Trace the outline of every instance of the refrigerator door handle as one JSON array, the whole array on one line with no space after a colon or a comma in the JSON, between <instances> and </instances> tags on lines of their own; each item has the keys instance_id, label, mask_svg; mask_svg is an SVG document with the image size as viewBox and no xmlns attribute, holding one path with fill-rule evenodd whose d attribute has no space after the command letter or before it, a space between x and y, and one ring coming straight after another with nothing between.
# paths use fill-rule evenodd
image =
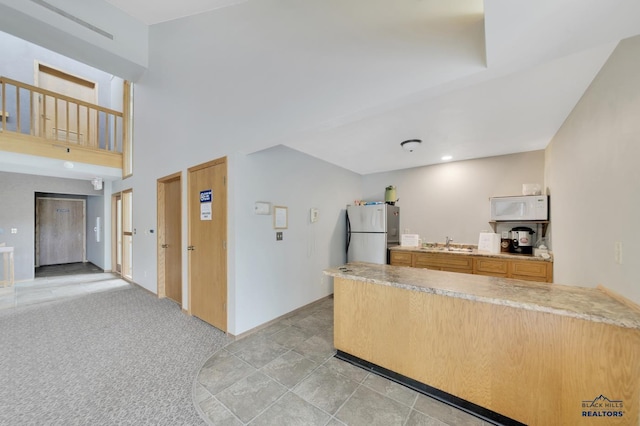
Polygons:
<instances>
[{"instance_id":1,"label":"refrigerator door handle","mask_svg":"<svg viewBox=\"0 0 640 426\"><path fill-rule=\"evenodd\" d=\"M347 236L346 253L348 253L348 251L351 239L351 229L349 217L348 212L347 210L346 215L346 220L347 232Z\"/></svg>"}]
</instances>

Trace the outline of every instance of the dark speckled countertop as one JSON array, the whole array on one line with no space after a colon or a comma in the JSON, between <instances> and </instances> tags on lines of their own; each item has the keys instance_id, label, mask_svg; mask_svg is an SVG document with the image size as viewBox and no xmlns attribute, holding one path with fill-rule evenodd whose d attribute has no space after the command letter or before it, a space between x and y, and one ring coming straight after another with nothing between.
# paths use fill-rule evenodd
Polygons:
<instances>
[{"instance_id":1,"label":"dark speckled countertop","mask_svg":"<svg viewBox=\"0 0 640 426\"><path fill-rule=\"evenodd\" d=\"M350 263L340 267L324 270L325 275L353 280L464 299L550 313L640 330L640 313L625 305L598 289L565 285L541 283L511 279L431 270L427 269L365 263Z\"/></svg>"}]
</instances>

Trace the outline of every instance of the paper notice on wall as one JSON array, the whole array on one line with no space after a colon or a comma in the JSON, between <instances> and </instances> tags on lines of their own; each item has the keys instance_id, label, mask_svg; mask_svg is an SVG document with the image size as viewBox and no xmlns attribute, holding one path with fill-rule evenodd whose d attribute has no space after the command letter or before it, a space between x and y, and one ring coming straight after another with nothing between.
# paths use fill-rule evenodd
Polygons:
<instances>
[{"instance_id":1,"label":"paper notice on wall","mask_svg":"<svg viewBox=\"0 0 640 426\"><path fill-rule=\"evenodd\" d=\"M209 190L201 191L200 194L200 220L203 221L208 220L208 221L212 220L212 204L213 196L212 191L210 188Z\"/></svg>"}]
</instances>

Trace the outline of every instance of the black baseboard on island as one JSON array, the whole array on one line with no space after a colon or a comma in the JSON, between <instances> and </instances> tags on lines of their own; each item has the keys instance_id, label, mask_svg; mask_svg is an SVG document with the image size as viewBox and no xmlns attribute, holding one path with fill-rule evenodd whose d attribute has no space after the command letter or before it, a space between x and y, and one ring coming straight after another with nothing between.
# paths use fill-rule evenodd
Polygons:
<instances>
[{"instance_id":1,"label":"black baseboard on island","mask_svg":"<svg viewBox=\"0 0 640 426\"><path fill-rule=\"evenodd\" d=\"M452 406L468 413L494 425L503 426L526 426L525 424L465 400L443 391L420 382L377 365L339 350L334 357L347 362L410 388L420 393Z\"/></svg>"}]
</instances>

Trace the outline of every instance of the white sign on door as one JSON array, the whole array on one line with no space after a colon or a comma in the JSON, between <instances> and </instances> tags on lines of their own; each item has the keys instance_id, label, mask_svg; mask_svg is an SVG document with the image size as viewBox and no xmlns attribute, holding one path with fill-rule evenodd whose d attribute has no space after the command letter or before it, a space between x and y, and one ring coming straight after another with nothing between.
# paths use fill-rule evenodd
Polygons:
<instances>
[{"instance_id":1,"label":"white sign on door","mask_svg":"<svg viewBox=\"0 0 640 426\"><path fill-rule=\"evenodd\" d=\"M200 191L200 217L201 221L212 220L212 203L213 197L212 190L211 189L203 191Z\"/></svg>"}]
</instances>

